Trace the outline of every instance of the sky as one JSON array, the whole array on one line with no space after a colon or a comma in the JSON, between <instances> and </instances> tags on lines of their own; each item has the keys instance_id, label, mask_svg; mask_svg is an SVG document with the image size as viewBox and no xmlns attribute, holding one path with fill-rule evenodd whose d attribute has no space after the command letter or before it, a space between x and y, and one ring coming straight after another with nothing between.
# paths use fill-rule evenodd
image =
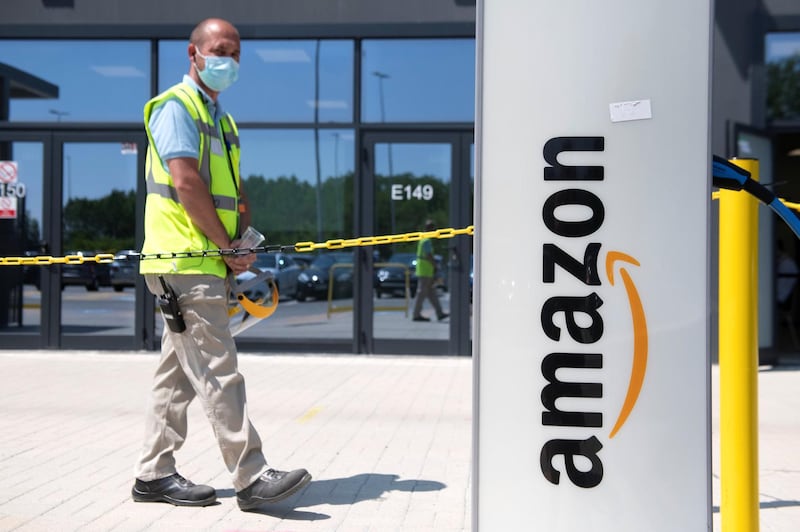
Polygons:
<instances>
[{"instance_id":1,"label":"sky","mask_svg":"<svg viewBox=\"0 0 800 532\"><path fill-rule=\"evenodd\" d=\"M800 54L800 32L787 32L783 33L773 33L767 35L765 45L765 62L772 62L787 58L795 54Z\"/></svg>"}]
</instances>

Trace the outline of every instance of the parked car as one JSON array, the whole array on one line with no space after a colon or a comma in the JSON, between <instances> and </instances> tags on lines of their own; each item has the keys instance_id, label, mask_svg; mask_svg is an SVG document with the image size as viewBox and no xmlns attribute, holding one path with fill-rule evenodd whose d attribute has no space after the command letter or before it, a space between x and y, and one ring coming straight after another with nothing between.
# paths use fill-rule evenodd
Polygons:
<instances>
[{"instance_id":1,"label":"parked car","mask_svg":"<svg viewBox=\"0 0 800 532\"><path fill-rule=\"evenodd\" d=\"M405 276L408 271L409 279L410 297L415 295L418 282L416 274L416 267L417 257L415 253L402 252L392 254L387 262L379 262L375 269L374 280L375 295L379 298L386 294L403 296L405 288ZM436 266L434 286L438 289L447 292L446 274L441 255L435 255Z\"/></svg>"},{"instance_id":2,"label":"parked car","mask_svg":"<svg viewBox=\"0 0 800 532\"><path fill-rule=\"evenodd\" d=\"M267 253L259 254L253 266L263 271L271 272L280 297L296 297L298 286L298 277L301 272L301 267L291 255L284 253ZM252 300L267 296L271 290L265 281L245 291L245 295ZM237 282L243 282L255 277L254 272L247 271L237 275Z\"/></svg>"},{"instance_id":3,"label":"parked car","mask_svg":"<svg viewBox=\"0 0 800 532\"><path fill-rule=\"evenodd\" d=\"M386 262L376 262L374 277L374 287L376 297L381 298L383 294L396 295L404 295L406 284L406 275L408 275L410 291L408 295L413 296L416 291L417 280L415 272L417 257L415 253L393 253Z\"/></svg>"},{"instance_id":4,"label":"parked car","mask_svg":"<svg viewBox=\"0 0 800 532\"><path fill-rule=\"evenodd\" d=\"M31 265L23 266L23 284L33 285L38 289L40 289L41 281L41 272L42 266ZM36 250L29 250L24 253L24 257L35 257L43 254Z\"/></svg>"},{"instance_id":5,"label":"parked car","mask_svg":"<svg viewBox=\"0 0 800 532\"><path fill-rule=\"evenodd\" d=\"M61 277L62 287L72 285L80 285L85 286L88 291L97 291L100 286L111 286L111 281L110 268L108 263L99 263L92 260L88 260L80 264L61 264ZM99 253L98 251L67 251L64 256L79 255L85 258L93 257Z\"/></svg>"},{"instance_id":6,"label":"parked car","mask_svg":"<svg viewBox=\"0 0 800 532\"><path fill-rule=\"evenodd\" d=\"M310 296L318 299L327 298L328 294L329 278L332 271L334 276L333 291L333 297L351 297L353 292L353 252L332 252L318 255L307 268L299 274L296 297L298 301L304 301Z\"/></svg>"},{"instance_id":7,"label":"parked car","mask_svg":"<svg viewBox=\"0 0 800 532\"><path fill-rule=\"evenodd\" d=\"M297 252L293 253L289 253L288 256L292 257L301 269L307 269L313 261L316 256L314 253L306 252L301 253Z\"/></svg>"},{"instance_id":8,"label":"parked car","mask_svg":"<svg viewBox=\"0 0 800 532\"><path fill-rule=\"evenodd\" d=\"M123 291L125 287L134 287L136 283L136 279L139 274L139 267L138 252L134 250L122 250L117 253L114 260L110 265L110 270L111 284L114 290L118 292Z\"/></svg>"}]
</instances>

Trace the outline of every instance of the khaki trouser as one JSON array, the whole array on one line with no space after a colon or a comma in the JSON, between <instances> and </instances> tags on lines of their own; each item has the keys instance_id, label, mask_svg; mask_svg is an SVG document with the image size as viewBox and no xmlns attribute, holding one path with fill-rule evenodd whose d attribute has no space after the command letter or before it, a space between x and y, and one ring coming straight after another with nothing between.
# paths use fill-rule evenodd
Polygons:
<instances>
[{"instance_id":1,"label":"khaki trouser","mask_svg":"<svg viewBox=\"0 0 800 532\"><path fill-rule=\"evenodd\" d=\"M144 445L135 470L136 477L146 482L169 476L176 472L174 453L182 446L187 434L187 409L193 398L198 397L213 429L226 466L231 474L235 490L240 491L254 482L267 466L262 452L260 437L248 418L244 379L238 370L236 346L229 330L227 284L224 279L210 275L187 275L170 274L162 276L176 293L186 326L184 333L174 333L165 325L162 340L162 354L154 378L146 419ZM151 292L159 296L163 291L157 275L147 274L145 280Z\"/></svg>"},{"instance_id":2,"label":"khaki trouser","mask_svg":"<svg viewBox=\"0 0 800 532\"><path fill-rule=\"evenodd\" d=\"M424 300L428 299L434 308L437 318L441 317L443 313L434 284L434 277L418 277L417 293L413 313L413 317L416 318L421 317L421 313L423 306Z\"/></svg>"}]
</instances>

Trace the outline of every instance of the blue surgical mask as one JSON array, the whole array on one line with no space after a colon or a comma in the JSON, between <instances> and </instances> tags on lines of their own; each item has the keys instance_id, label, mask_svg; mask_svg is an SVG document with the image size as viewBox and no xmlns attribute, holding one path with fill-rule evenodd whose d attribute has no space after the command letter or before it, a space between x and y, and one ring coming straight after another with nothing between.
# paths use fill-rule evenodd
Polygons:
<instances>
[{"instance_id":1,"label":"blue surgical mask","mask_svg":"<svg viewBox=\"0 0 800 532\"><path fill-rule=\"evenodd\" d=\"M223 91L232 85L238 78L239 64L231 57L223 57L210 55L206 56L197 51L196 53L205 60L205 68L200 71L195 62L195 67L200 78L207 87L217 92Z\"/></svg>"}]
</instances>

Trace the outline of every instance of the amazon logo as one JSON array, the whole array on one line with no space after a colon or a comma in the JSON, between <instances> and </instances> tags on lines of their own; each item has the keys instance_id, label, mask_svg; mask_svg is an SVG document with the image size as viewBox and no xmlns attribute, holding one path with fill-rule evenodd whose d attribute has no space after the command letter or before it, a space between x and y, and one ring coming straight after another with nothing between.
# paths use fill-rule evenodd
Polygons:
<instances>
[{"instance_id":1,"label":"amazon logo","mask_svg":"<svg viewBox=\"0 0 800 532\"><path fill-rule=\"evenodd\" d=\"M544 147L544 158L549 165L544 168L544 181L566 182L566 187L551 194L543 205L542 218L553 240L542 246L543 284L554 284L557 270L578 280L583 293L551 296L543 303L540 316L542 330L556 348L542 358L541 375L548 382L541 390L542 413L541 420L542 427L578 428L581 438L552 438L543 445L540 455L540 465L544 477L554 484L560 484L562 472L554 465L554 457L562 456L566 475L574 485L585 488L597 487L603 480L603 463L600 452L603 447L600 438L612 439L621 431L635 407L646 376L648 345L646 313L630 270L640 266L636 258L622 251L613 250L603 253L602 242L590 241L584 245L582 258L569 253L563 247L575 248L575 243L594 239L605 218L605 206L596 194L579 186L582 182L601 181L605 179L604 166L567 166L558 161L559 154L570 151L604 152L604 137L558 137L549 140ZM603 300L597 292L605 283L609 290L623 290L628 303L633 333L631 370L625 398L616 414L614 424L607 433L603 411L564 410L556 402L561 398L598 399L603 397L602 382L575 382L559 379L558 370L565 368L603 370L604 354L592 348L604 335ZM575 217L560 216L559 207L569 207L583 214ZM598 264L604 267L604 281ZM586 438L587 428L592 435ZM580 468L575 462L580 457Z\"/></svg>"}]
</instances>

